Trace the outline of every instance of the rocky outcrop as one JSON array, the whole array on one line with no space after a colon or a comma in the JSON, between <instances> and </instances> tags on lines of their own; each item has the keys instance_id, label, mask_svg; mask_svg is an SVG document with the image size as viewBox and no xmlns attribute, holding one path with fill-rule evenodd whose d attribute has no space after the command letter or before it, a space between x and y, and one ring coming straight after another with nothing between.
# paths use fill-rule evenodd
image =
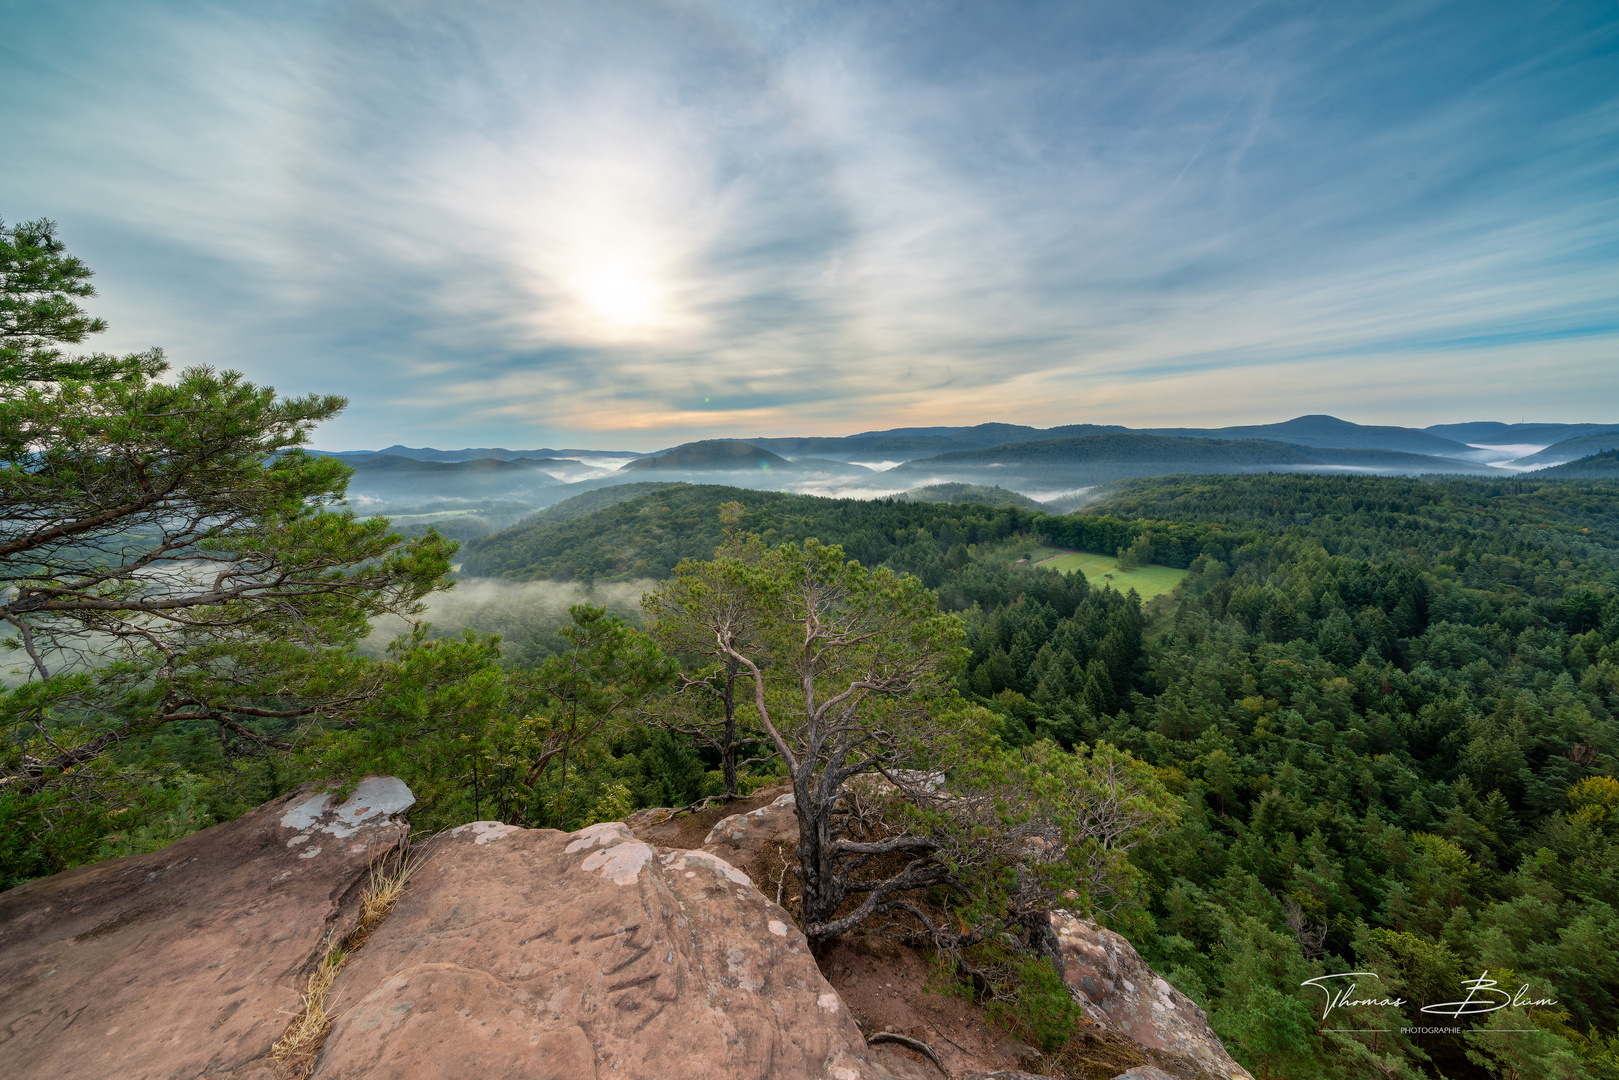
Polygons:
<instances>
[{"instance_id":1,"label":"rocky outcrop","mask_svg":"<svg viewBox=\"0 0 1619 1080\"><path fill-rule=\"evenodd\" d=\"M367 922L324 1001L336 1019L324 1041L306 1044L314 1080L407 1080L465 1076L547 1080L819 1077L823 1080L915 1080L943 1069L1010 1080L1023 1074L992 1071L1038 1055L985 1024L975 1005L929 992L924 962L893 943L843 942L822 959L840 991L828 982L788 913L755 887L742 866L767 864L798 836L792 794L765 793L766 805L709 823L691 816L645 827L677 830L689 848L648 842L621 823L604 823L571 834L481 821L449 831L418 850L409 883L384 922ZM101 863L0 893L0 1060L6 1077L274 1080L271 1051L301 1007L300 992L332 944L349 940L373 866L401 845L412 795L399 780L372 777L344 801L306 787L155 853ZM1109 1075L1147 1059L1126 1080L1250 1080L1211 1033L1200 1009L1152 971L1125 939L1086 920L1054 912L1068 984L1085 1008L1085 1046L1088 1075ZM869 1048L850 1010L888 1042ZM926 1057L906 1040L932 1044Z\"/></svg>"},{"instance_id":2,"label":"rocky outcrop","mask_svg":"<svg viewBox=\"0 0 1619 1080\"><path fill-rule=\"evenodd\" d=\"M1150 968L1126 938L1091 921L1060 911L1051 912L1051 924L1058 937L1064 962L1064 980L1081 1004L1088 1021L1139 1044L1177 1076L1253 1080L1250 1074L1233 1060L1208 1025L1204 1011ZM1144 1074L1140 1080L1155 1080Z\"/></svg>"},{"instance_id":3,"label":"rocky outcrop","mask_svg":"<svg viewBox=\"0 0 1619 1080\"><path fill-rule=\"evenodd\" d=\"M369 866L401 842L408 827L395 819L415 801L403 783L393 779L365 780L344 803L304 787L229 823L203 830L152 854L108 860L0 893L0 1054L6 1076L94 1080L169 1077L271 1077L268 1053L300 1006L299 988L329 940L340 939L353 925Z\"/></svg>"},{"instance_id":4,"label":"rocky outcrop","mask_svg":"<svg viewBox=\"0 0 1619 1080\"><path fill-rule=\"evenodd\" d=\"M704 839L702 849L740 867L754 867L760 865L761 859L784 845L789 849L788 859L794 858L790 851L797 843L799 830L794 793L786 792L766 805L747 812L728 816L714 825Z\"/></svg>"},{"instance_id":5,"label":"rocky outcrop","mask_svg":"<svg viewBox=\"0 0 1619 1080\"><path fill-rule=\"evenodd\" d=\"M459 1076L577 1080L600 1077L715 1078L824 1077L828 1080L886 1080L888 1073L871 1059L856 1024L819 971L792 919L729 863L703 851L656 850L613 822L571 834L476 822L436 840L393 913L339 976L332 993L343 1009L315 1069L316 1080Z\"/></svg>"}]
</instances>

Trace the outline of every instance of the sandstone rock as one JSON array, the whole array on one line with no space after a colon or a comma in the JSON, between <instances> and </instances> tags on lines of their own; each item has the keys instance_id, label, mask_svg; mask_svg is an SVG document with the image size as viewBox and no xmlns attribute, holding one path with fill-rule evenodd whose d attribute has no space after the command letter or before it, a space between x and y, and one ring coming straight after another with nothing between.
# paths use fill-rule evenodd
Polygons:
<instances>
[{"instance_id":1,"label":"sandstone rock","mask_svg":"<svg viewBox=\"0 0 1619 1080\"><path fill-rule=\"evenodd\" d=\"M664 807L649 807L635 811L624 819L624 823L633 832L637 833L644 828L650 828L665 824L671 820L676 812L676 808Z\"/></svg>"},{"instance_id":2,"label":"sandstone rock","mask_svg":"<svg viewBox=\"0 0 1619 1080\"><path fill-rule=\"evenodd\" d=\"M1233 1060L1209 1027L1203 1010L1149 967L1125 937L1063 911L1054 911L1049 918L1059 938L1065 968L1063 977L1081 1003L1087 1019L1148 1049L1172 1056L1168 1060L1185 1066L1172 1070L1178 1075L1190 1074L1239 1080L1253 1080L1249 1073ZM1157 1080L1132 1068L1132 1080Z\"/></svg>"},{"instance_id":3,"label":"sandstone rock","mask_svg":"<svg viewBox=\"0 0 1619 1080\"><path fill-rule=\"evenodd\" d=\"M328 935L338 939L352 927L369 865L396 846L409 828L394 818L415 801L398 779L373 777L341 805L305 786L229 823L203 830L152 854L115 859L43 879L0 894L0 1058L9 1077L105 1078L269 1076L268 1053L300 1006L301 977L323 952Z\"/></svg>"},{"instance_id":4,"label":"sandstone rock","mask_svg":"<svg viewBox=\"0 0 1619 1080\"><path fill-rule=\"evenodd\" d=\"M315 1066L314 1080L463 1077L553 1080L814 1077L830 1080L888 1080L838 996L822 977L793 921L727 862L703 851L655 850L617 822L596 825L572 834L477 822L436 839L393 913L341 972L331 994L341 1013Z\"/></svg>"},{"instance_id":5,"label":"sandstone rock","mask_svg":"<svg viewBox=\"0 0 1619 1080\"><path fill-rule=\"evenodd\" d=\"M799 828L794 793L789 792L779 796L767 805L745 813L732 815L719 821L706 836L702 849L737 866L755 866L762 854L783 844L793 847L798 842ZM787 857L790 861L796 857L790 851Z\"/></svg>"},{"instance_id":6,"label":"sandstone rock","mask_svg":"<svg viewBox=\"0 0 1619 1080\"><path fill-rule=\"evenodd\" d=\"M1162 1069L1151 1065L1134 1067L1116 1076L1112 1080L1177 1080L1173 1076Z\"/></svg>"}]
</instances>

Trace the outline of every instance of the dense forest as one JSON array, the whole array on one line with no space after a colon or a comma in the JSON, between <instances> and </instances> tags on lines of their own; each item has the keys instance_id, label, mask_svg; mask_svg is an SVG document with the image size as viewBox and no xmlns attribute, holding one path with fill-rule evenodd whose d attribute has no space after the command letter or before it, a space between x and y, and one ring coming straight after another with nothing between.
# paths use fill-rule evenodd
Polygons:
<instances>
[{"instance_id":1,"label":"dense forest","mask_svg":"<svg viewBox=\"0 0 1619 1080\"><path fill-rule=\"evenodd\" d=\"M469 562L519 578L646 577L718 543L718 502L741 500L747 527L784 541L814 534L861 559L917 574L965 619L972 653L957 686L999 716L1003 741L1111 742L1149 761L1187 806L1182 828L1138 853L1143 905L1119 925L1169 978L1200 1002L1255 1069L1289 1077L1394 1073L1617 1076L1611 1042L1619 1022L1619 781L1614 781L1619 730L1619 483L1255 475L1133 481L1079 516L937 504L841 501L698 487L666 489L583 518L515 530L476 546ZM1192 570L1181 589L1145 610L1136 598L1068 576L1008 564L1023 542L1136 555ZM1462 999L1460 981L1482 975L1558 1005L1489 1013L1491 1033L1413 1038L1398 1030L1426 1020L1417 1005ZM1323 993L1301 983L1331 971L1377 972L1380 994L1407 1000L1404 1009L1342 1008L1322 1020ZM1370 1034L1319 1034L1329 1027L1386 1028Z\"/></svg>"}]
</instances>

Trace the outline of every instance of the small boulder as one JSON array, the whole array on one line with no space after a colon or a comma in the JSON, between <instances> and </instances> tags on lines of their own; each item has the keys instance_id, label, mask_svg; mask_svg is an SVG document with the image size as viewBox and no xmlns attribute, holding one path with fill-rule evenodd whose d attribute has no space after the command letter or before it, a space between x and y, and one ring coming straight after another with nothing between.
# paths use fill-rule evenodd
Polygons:
<instances>
[{"instance_id":1,"label":"small boulder","mask_svg":"<svg viewBox=\"0 0 1619 1080\"><path fill-rule=\"evenodd\" d=\"M717 822L704 839L702 850L719 857L736 866L751 867L758 865L761 855L784 844L790 848L796 845L800 833L794 793L788 791L766 805L745 813L731 815Z\"/></svg>"},{"instance_id":2,"label":"small boulder","mask_svg":"<svg viewBox=\"0 0 1619 1080\"><path fill-rule=\"evenodd\" d=\"M232 822L199 831L155 853L109 860L25 884L0 895L0 1051L7 1076L94 1080L116 1077L270 1077L268 1054L301 1006L300 985L330 940L340 939L354 926L369 866L399 845L409 827L396 818L415 802L407 786L395 778L371 778L342 803L306 785Z\"/></svg>"}]
</instances>

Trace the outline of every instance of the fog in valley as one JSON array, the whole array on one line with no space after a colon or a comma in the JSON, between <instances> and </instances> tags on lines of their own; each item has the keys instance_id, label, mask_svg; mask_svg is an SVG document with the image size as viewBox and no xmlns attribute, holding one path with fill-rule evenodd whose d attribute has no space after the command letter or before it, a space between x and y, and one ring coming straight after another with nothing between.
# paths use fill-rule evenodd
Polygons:
<instances>
[{"instance_id":1,"label":"fog in valley","mask_svg":"<svg viewBox=\"0 0 1619 1080\"><path fill-rule=\"evenodd\" d=\"M569 623L569 608L580 603L604 607L612 614L636 625L641 622L640 597L657 583L640 581L585 585L575 582L508 582L496 579L476 578L459 580L452 589L430 595L426 600L427 610L415 618L430 624L432 637L454 636L468 630L481 634L501 634L503 659L515 666L531 666L545 656L561 651L567 643L559 631ZM384 655L389 644L411 628L408 621L397 616L377 620L369 637L360 646L361 653L376 657Z\"/></svg>"}]
</instances>

